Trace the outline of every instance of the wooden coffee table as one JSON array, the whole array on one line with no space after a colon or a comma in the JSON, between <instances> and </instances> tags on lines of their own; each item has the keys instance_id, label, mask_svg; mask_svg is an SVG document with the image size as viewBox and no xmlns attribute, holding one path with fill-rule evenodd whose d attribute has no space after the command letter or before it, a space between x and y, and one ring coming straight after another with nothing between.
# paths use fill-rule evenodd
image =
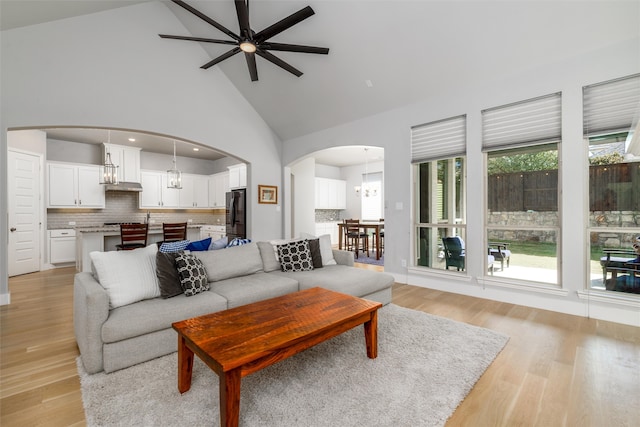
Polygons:
<instances>
[{"instance_id":1,"label":"wooden coffee table","mask_svg":"<svg viewBox=\"0 0 640 427\"><path fill-rule=\"evenodd\" d=\"M219 377L221 426L238 426L239 419L241 378L289 357L362 324L364 329L367 356L372 359L377 357L377 311L382 304L319 288L314 288L231 309L177 322L172 325L178 334L178 389L182 394L190 389L194 356L195 352Z\"/></svg>"}]
</instances>

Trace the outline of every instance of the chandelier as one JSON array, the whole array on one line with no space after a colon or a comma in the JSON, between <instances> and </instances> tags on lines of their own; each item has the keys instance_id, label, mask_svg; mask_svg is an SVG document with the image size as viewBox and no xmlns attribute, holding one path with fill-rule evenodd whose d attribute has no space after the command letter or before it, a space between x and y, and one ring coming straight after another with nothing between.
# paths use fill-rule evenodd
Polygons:
<instances>
[{"instance_id":1,"label":"chandelier","mask_svg":"<svg viewBox=\"0 0 640 427\"><path fill-rule=\"evenodd\" d=\"M108 130L108 141L106 147L106 151L104 164L100 167L100 184L111 184L118 185L118 166L112 163L110 150L111 146L110 139L110 130Z\"/></svg>"},{"instance_id":2,"label":"chandelier","mask_svg":"<svg viewBox=\"0 0 640 427\"><path fill-rule=\"evenodd\" d=\"M364 147L365 165L365 173L364 173L362 186L355 186L354 188L355 192L359 195L361 194L365 197L373 197L377 195L377 189L369 185L368 180L368 155L367 157L368 148Z\"/></svg>"},{"instance_id":3,"label":"chandelier","mask_svg":"<svg viewBox=\"0 0 640 427\"><path fill-rule=\"evenodd\" d=\"M180 189L182 188L181 183L181 172L177 169L176 150L176 143L173 139L173 160L172 169L167 170L167 188Z\"/></svg>"}]
</instances>

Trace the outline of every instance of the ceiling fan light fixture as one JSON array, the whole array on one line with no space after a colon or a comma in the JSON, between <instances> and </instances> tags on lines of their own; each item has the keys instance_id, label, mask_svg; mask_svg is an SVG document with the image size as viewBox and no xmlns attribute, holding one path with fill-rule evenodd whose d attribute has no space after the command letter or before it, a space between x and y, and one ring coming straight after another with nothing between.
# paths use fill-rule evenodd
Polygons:
<instances>
[{"instance_id":1,"label":"ceiling fan light fixture","mask_svg":"<svg viewBox=\"0 0 640 427\"><path fill-rule=\"evenodd\" d=\"M249 40L244 40L246 41L241 42L239 46L242 51L246 53L253 53L255 52L257 48L255 44Z\"/></svg>"}]
</instances>

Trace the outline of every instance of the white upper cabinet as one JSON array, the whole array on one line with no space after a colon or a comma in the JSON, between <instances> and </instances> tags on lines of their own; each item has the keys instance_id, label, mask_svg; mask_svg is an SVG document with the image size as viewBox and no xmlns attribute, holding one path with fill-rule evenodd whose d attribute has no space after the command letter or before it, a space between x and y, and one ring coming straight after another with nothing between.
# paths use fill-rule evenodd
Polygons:
<instances>
[{"instance_id":1,"label":"white upper cabinet","mask_svg":"<svg viewBox=\"0 0 640 427\"><path fill-rule=\"evenodd\" d=\"M209 181L207 176L202 175L182 174L182 188L180 191L179 206L182 208L209 208Z\"/></svg>"},{"instance_id":2,"label":"white upper cabinet","mask_svg":"<svg viewBox=\"0 0 640 427\"><path fill-rule=\"evenodd\" d=\"M52 208L105 208L105 198L104 187L99 183L100 179L100 167L92 165L84 165L65 163L50 162L47 164L48 170L48 178L47 182L48 196L47 207Z\"/></svg>"},{"instance_id":3,"label":"white upper cabinet","mask_svg":"<svg viewBox=\"0 0 640 427\"><path fill-rule=\"evenodd\" d=\"M216 174L209 176L209 208L225 208L226 202L226 194L229 190L229 172L224 172Z\"/></svg>"},{"instance_id":4,"label":"white upper cabinet","mask_svg":"<svg viewBox=\"0 0 640 427\"><path fill-rule=\"evenodd\" d=\"M140 153L141 149L137 147L131 147L105 143L103 156L106 158L106 153L110 151L112 163L118 167L118 179L122 182L141 182L140 165Z\"/></svg>"},{"instance_id":5,"label":"white upper cabinet","mask_svg":"<svg viewBox=\"0 0 640 427\"><path fill-rule=\"evenodd\" d=\"M229 166L229 188L231 189L246 188L247 184L247 178L246 171L247 173L247 168L246 164L239 164L237 165Z\"/></svg>"},{"instance_id":6,"label":"white upper cabinet","mask_svg":"<svg viewBox=\"0 0 640 427\"><path fill-rule=\"evenodd\" d=\"M315 209L346 209L346 181L340 180L315 177Z\"/></svg>"},{"instance_id":7,"label":"white upper cabinet","mask_svg":"<svg viewBox=\"0 0 640 427\"><path fill-rule=\"evenodd\" d=\"M141 171L141 180L142 192L139 193L139 208L178 208L180 199L180 190L171 188L167 188L167 179L166 172L154 171Z\"/></svg>"}]
</instances>

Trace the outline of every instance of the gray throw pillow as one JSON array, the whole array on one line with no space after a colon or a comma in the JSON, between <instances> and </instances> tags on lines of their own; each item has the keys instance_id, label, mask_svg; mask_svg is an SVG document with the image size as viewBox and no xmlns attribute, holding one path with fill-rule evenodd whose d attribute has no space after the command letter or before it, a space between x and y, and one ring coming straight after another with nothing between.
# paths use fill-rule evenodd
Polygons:
<instances>
[{"instance_id":1,"label":"gray throw pillow","mask_svg":"<svg viewBox=\"0 0 640 427\"><path fill-rule=\"evenodd\" d=\"M192 296L205 291L209 290L209 288L206 271L202 262L198 258L191 254L182 254L176 257L176 264L178 273L180 277L180 282L186 296Z\"/></svg>"},{"instance_id":2,"label":"gray throw pillow","mask_svg":"<svg viewBox=\"0 0 640 427\"><path fill-rule=\"evenodd\" d=\"M175 261L176 257L184 253L183 251L171 253L156 252L156 273L160 290L160 294L163 299L170 298L181 294L184 292L180 283L180 277L178 273Z\"/></svg>"},{"instance_id":3,"label":"gray throw pillow","mask_svg":"<svg viewBox=\"0 0 640 427\"><path fill-rule=\"evenodd\" d=\"M278 253L278 257L280 260L282 271L289 272L313 270L314 268L308 241L306 240L301 240L297 241L294 241L277 246Z\"/></svg>"},{"instance_id":4,"label":"gray throw pillow","mask_svg":"<svg viewBox=\"0 0 640 427\"><path fill-rule=\"evenodd\" d=\"M323 267L323 265L320 247L319 239L308 239L310 252L311 254L314 269L321 268Z\"/></svg>"}]
</instances>

